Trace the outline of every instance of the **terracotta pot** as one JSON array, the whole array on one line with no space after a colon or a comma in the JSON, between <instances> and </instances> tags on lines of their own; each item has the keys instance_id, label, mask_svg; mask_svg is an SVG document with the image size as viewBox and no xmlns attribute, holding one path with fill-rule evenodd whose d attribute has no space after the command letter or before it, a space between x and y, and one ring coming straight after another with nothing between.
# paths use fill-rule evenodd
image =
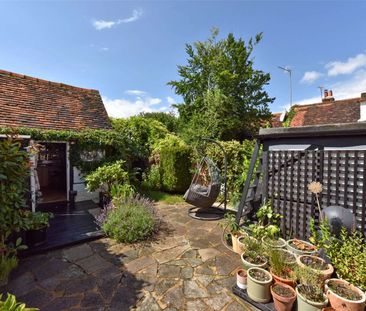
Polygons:
<instances>
[{"instance_id":1,"label":"terracotta pot","mask_svg":"<svg viewBox=\"0 0 366 311\"><path fill-rule=\"evenodd\" d=\"M261 240L263 244L267 247L271 249L281 249L286 247L286 241L284 239L280 238L277 240L275 241L278 241L282 244L276 245L274 245L270 244L270 240L266 239L266 237L262 237L262 239Z\"/></svg>"},{"instance_id":2,"label":"terracotta pot","mask_svg":"<svg viewBox=\"0 0 366 311\"><path fill-rule=\"evenodd\" d=\"M246 289L247 287L247 274L246 270L242 269L239 269L236 274L237 280L237 286L241 289Z\"/></svg>"},{"instance_id":3,"label":"terracotta pot","mask_svg":"<svg viewBox=\"0 0 366 311\"><path fill-rule=\"evenodd\" d=\"M336 311L334 308L330 307L326 307L321 309L323 310L321 311Z\"/></svg>"},{"instance_id":4,"label":"terracotta pot","mask_svg":"<svg viewBox=\"0 0 366 311\"><path fill-rule=\"evenodd\" d=\"M294 280L286 279L280 277L273 273L272 269L270 269L270 272L276 284L277 283L284 284L293 288L295 288L296 284L296 282Z\"/></svg>"},{"instance_id":5,"label":"terracotta pot","mask_svg":"<svg viewBox=\"0 0 366 311\"><path fill-rule=\"evenodd\" d=\"M331 264L327 264L327 269L323 270L320 270L314 269L308 266L308 268L309 268L316 273L318 273L322 275L323 280L326 280L330 278L334 271L334 269L332 265ZM301 256L297 257L297 262L300 267L304 267L306 266L301 260L304 258L308 257L313 258L322 262L322 263L326 263L325 262L322 258L316 256L308 255L299 255Z\"/></svg>"},{"instance_id":6,"label":"terracotta pot","mask_svg":"<svg viewBox=\"0 0 366 311\"><path fill-rule=\"evenodd\" d=\"M292 241L297 240L303 243L314 247L314 245L313 245L309 242L297 239L291 239L286 242L286 246L288 250L298 256L301 255L312 255L316 253L316 250L310 251L304 251L296 248L291 245L291 242L294 242Z\"/></svg>"},{"instance_id":7,"label":"terracotta pot","mask_svg":"<svg viewBox=\"0 0 366 311\"><path fill-rule=\"evenodd\" d=\"M344 280L340 279L328 279L325 283L326 294L329 300L331 307L338 311L344 310L345 311L362 311L365 309L365 305L366 297L364 292L357 287ZM333 291L328 285L331 281L333 282L342 283L350 287L350 289L354 291L362 297L358 300L350 300L342 297Z\"/></svg>"},{"instance_id":8,"label":"terracotta pot","mask_svg":"<svg viewBox=\"0 0 366 311\"><path fill-rule=\"evenodd\" d=\"M296 293L294 289L290 286L285 284L281 284L281 286L282 286L289 289L294 294L290 297L287 297L281 296L276 293L273 290L273 286L275 285L271 285L270 289L274 302L274 304L276 311L291 311L294 303L296 299Z\"/></svg>"},{"instance_id":9,"label":"terracotta pot","mask_svg":"<svg viewBox=\"0 0 366 311\"><path fill-rule=\"evenodd\" d=\"M314 311L321 310L328 305L328 300L326 296L324 294L324 301L322 302L315 302L308 299L299 293L298 286L294 289L296 290L297 298L297 311Z\"/></svg>"},{"instance_id":10,"label":"terracotta pot","mask_svg":"<svg viewBox=\"0 0 366 311\"><path fill-rule=\"evenodd\" d=\"M256 302L262 303L266 303L270 301L271 299L270 286L272 283L273 279L271 274L267 271L261 268L250 268L247 272L248 277L247 282L247 291L249 298ZM259 270L267 275L269 279L265 281L258 280L251 276L251 272L256 270Z\"/></svg>"},{"instance_id":11,"label":"terracotta pot","mask_svg":"<svg viewBox=\"0 0 366 311\"><path fill-rule=\"evenodd\" d=\"M251 268L265 268L267 265L268 261L266 260L264 263L260 264L256 264L246 261L244 258L245 253L242 253L241 255L241 259L243 263L245 269L247 270Z\"/></svg>"}]
</instances>

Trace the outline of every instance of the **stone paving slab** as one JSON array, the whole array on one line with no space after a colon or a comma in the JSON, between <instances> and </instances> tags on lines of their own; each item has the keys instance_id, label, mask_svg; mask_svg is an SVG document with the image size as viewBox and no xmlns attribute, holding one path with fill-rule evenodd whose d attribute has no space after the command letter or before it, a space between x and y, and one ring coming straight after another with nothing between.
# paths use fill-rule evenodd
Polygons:
<instances>
[{"instance_id":1,"label":"stone paving slab","mask_svg":"<svg viewBox=\"0 0 366 311\"><path fill-rule=\"evenodd\" d=\"M221 310L225 311L254 310L230 292L235 280L234 273L241 264L240 257L221 244L221 230L216 221L201 221L192 219L187 214L189 205L164 205L158 204L157 209L163 221L163 227L152 241L131 245L121 244L111 239L106 238L21 260L19 267L11 274L9 284L0 291L4 293L8 291L16 295L19 301L25 302L29 307L38 307L42 311L80 310L109 311L137 310L142 311L175 311L179 310L196 311Z\"/></svg>"}]
</instances>

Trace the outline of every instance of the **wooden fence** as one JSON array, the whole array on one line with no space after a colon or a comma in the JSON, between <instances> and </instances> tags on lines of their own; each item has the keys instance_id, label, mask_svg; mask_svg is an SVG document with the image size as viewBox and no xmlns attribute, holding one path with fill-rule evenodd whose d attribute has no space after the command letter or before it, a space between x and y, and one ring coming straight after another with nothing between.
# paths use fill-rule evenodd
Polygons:
<instances>
[{"instance_id":1,"label":"wooden fence","mask_svg":"<svg viewBox=\"0 0 366 311\"><path fill-rule=\"evenodd\" d=\"M308 238L310 234L309 227L309 222L312 217L318 220L319 215L315 196L306 188L311 181L318 181L322 183L324 189L320 195L320 200L322 208L332 205L336 205L351 209L356 218L357 227L360 231L365 233L366 182L366 151L354 150L345 151L341 150L311 150L293 151L287 150L285 151L267 151L262 153L262 164L263 194L265 198L272 200L275 211L283 215L281 223L281 230L286 237Z\"/></svg>"}]
</instances>

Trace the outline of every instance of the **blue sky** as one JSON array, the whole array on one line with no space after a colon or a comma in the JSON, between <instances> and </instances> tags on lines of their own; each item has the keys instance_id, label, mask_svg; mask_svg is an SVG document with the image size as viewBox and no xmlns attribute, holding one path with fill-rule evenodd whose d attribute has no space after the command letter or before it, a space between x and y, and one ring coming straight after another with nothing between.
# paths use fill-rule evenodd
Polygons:
<instances>
[{"instance_id":1,"label":"blue sky","mask_svg":"<svg viewBox=\"0 0 366 311\"><path fill-rule=\"evenodd\" d=\"M289 66L293 71L293 93L294 103L311 103L320 99L319 85L332 90L337 99L357 96L366 90L366 29L364 15L366 11L366 2L338 1L294 1L290 2L270 1L147 1L78 1L0 1L0 68L49 80L100 90L108 112L114 116L127 116L144 111L167 111L172 103L182 101L166 83L178 78L176 65L186 63L185 44L206 39L212 27L219 27L221 38L231 32L245 40L259 32L264 32L264 38L254 51L255 67L271 73L271 80L267 90L276 100L270 107L272 111L282 111L289 103L288 76L276 66Z\"/></svg>"}]
</instances>

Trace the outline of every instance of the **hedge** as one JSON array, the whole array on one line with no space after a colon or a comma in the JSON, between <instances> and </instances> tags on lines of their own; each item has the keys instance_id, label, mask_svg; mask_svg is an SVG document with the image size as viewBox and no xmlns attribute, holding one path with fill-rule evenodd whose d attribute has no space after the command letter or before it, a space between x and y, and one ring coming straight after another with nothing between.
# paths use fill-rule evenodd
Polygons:
<instances>
[{"instance_id":1,"label":"hedge","mask_svg":"<svg viewBox=\"0 0 366 311\"><path fill-rule=\"evenodd\" d=\"M159 141L155 146L153 153L153 157L159 166L160 180L161 187L163 191L182 193L187 190L190 184L192 175L190 171L191 167L191 159L192 151L190 147L182 140L176 136L169 134L165 138Z\"/></svg>"}]
</instances>

